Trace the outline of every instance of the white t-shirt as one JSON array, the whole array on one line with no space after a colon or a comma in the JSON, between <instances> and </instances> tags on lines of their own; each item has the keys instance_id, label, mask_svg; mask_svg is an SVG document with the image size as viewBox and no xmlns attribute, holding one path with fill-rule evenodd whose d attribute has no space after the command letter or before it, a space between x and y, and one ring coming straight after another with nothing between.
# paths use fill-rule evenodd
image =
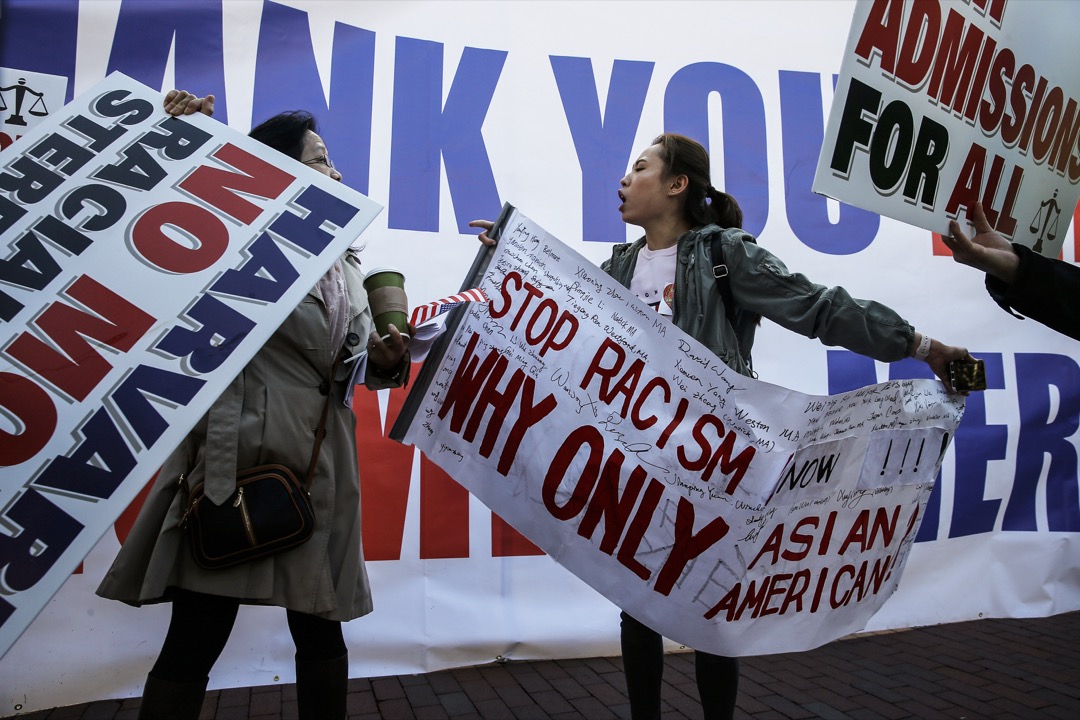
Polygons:
<instances>
[{"instance_id":1,"label":"white t-shirt","mask_svg":"<svg viewBox=\"0 0 1080 720\"><path fill-rule=\"evenodd\" d=\"M675 272L677 263L677 244L669 248L654 251L644 246L639 252L630 288L640 300L648 304L661 315L670 317L673 313Z\"/></svg>"}]
</instances>

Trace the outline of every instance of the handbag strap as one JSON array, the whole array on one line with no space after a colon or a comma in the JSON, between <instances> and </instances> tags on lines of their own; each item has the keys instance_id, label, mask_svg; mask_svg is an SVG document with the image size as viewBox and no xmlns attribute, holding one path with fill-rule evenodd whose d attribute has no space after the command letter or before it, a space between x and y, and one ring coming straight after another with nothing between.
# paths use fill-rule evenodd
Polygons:
<instances>
[{"instance_id":1,"label":"handbag strap","mask_svg":"<svg viewBox=\"0 0 1080 720\"><path fill-rule=\"evenodd\" d=\"M333 382L341 357L340 353L332 366L327 386L326 398L324 402L319 423L315 432L315 439L311 457L303 485L304 491L309 491L310 485L314 475L322 443L326 433L326 424L332 391Z\"/></svg>"}]
</instances>

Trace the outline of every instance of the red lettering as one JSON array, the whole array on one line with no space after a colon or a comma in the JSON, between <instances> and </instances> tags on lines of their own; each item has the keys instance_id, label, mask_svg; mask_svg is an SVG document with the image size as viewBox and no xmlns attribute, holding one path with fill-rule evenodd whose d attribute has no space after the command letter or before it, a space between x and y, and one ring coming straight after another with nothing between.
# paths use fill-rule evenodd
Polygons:
<instances>
[{"instance_id":1,"label":"red lettering","mask_svg":"<svg viewBox=\"0 0 1080 720\"><path fill-rule=\"evenodd\" d=\"M689 405L688 399L681 397L674 416L657 441L657 449L663 449L674 430L679 426L684 418Z\"/></svg>"},{"instance_id":2,"label":"red lettering","mask_svg":"<svg viewBox=\"0 0 1080 720\"><path fill-rule=\"evenodd\" d=\"M781 553L781 557L786 560L791 561L799 561L803 559L808 555L814 539L813 534L805 534L800 531L807 526L817 529L820 518L813 516L800 519L791 531L790 540L799 546L799 549L786 549Z\"/></svg>"},{"instance_id":3,"label":"red lettering","mask_svg":"<svg viewBox=\"0 0 1080 720\"><path fill-rule=\"evenodd\" d=\"M972 77L984 36L983 31L974 25L968 25L963 16L955 10L950 10L940 41L927 90L929 96L938 100L945 107L955 111L961 111L970 88Z\"/></svg>"},{"instance_id":4,"label":"red lettering","mask_svg":"<svg viewBox=\"0 0 1080 720\"><path fill-rule=\"evenodd\" d=\"M31 380L22 376L6 372L0 372L0 407L5 411L1 413L16 424L16 432L8 432L0 427L0 467L10 467L27 461L44 448L55 431L57 422L57 412L53 401L47 392Z\"/></svg>"},{"instance_id":5,"label":"red lettering","mask_svg":"<svg viewBox=\"0 0 1080 720\"><path fill-rule=\"evenodd\" d=\"M782 615L787 613L790 605L795 604L795 612L801 612L803 607L802 602L802 597L809 587L811 571L808 569L803 569L796 572L792 577L792 582L788 589L783 603L778 613Z\"/></svg>"},{"instance_id":6,"label":"red lettering","mask_svg":"<svg viewBox=\"0 0 1080 720\"><path fill-rule=\"evenodd\" d=\"M33 323L59 350L28 332L21 333L6 349L6 353L76 400L84 400L113 367L86 338L91 338L118 351L128 351L156 322L153 317L88 276L81 276L65 291L66 296L78 302L92 313L59 302L51 304Z\"/></svg>"},{"instance_id":7,"label":"red lettering","mask_svg":"<svg viewBox=\"0 0 1080 720\"><path fill-rule=\"evenodd\" d=\"M545 476L542 488L542 498L545 506L551 515L557 519L565 521L576 517L585 506L599 478L601 462L604 450L604 440L599 430L590 426L584 426L576 429L568 436L557 451ZM564 502L560 505L560 495L565 495L566 491L563 487L564 477L581 449L587 446L588 454L581 472Z\"/></svg>"},{"instance_id":8,"label":"red lettering","mask_svg":"<svg viewBox=\"0 0 1080 720\"><path fill-rule=\"evenodd\" d=\"M837 591L841 580L845 575L849 575L854 579L856 573L854 565L844 565L839 570L832 583L832 590L829 598L830 604L833 609L837 609L847 604L850 600L852 592L850 588L844 593L841 599L837 599Z\"/></svg>"},{"instance_id":9,"label":"red lettering","mask_svg":"<svg viewBox=\"0 0 1080 720\"><path fill-rule=\"evenodd\" d=\"M595 375L600 378L600 384L599 393L601 397L610 396L609 383L616 376L626 357L625 350L613 340L606 338L601 344L584 375L580 385L581 389L587 389ZM614 363L609 368L601 364L610 351L614 356Z\"/></svg>"},{"instance_id":10,"label":"red lettering","mask_svg":"<svg viewBox=\"0 0 1080 720\"><path fill-rule=\"evenodd\" d=\"M774 564L778 562L780 553L783 546L784 532L785 528L783 523L778 523L774 528L769 536L763 544L761 548L747 567L747 570L752 569L757 563L760 558L768 553L772 558L770 563Z\"/></svg>"},{"instance_id":11,"label":"red lettering","mask_svg":"<svg viewBox=\"0 0 1080 720\"><path fill-rule=\"evenodd\" d=\"M721 515L709 522L696 533L694 531L695 509L694 504L681 496L678 501L675 525L674 545L659 574L654 589L662 595L669 595L675 583L682 574L687 564L692 560L698 557L726 536L730 528Z\"/></svg>"},{"instance_id":12,"label":"red lettering","mask_svg":"<svg viewBox=\"0 0 1080 720\"><path fill-rule=\"evenodd\" d=\"M940 31L941 12L938 2L915 2L905 29L896 65L896 78L912 88L918 87L926 76L932 64Z\"/></svg>"},{"instance_id":13,"label":"red lettering","mask_svg":"<svg viewBox=\"0 0 1080 720\"><path fill-rule=\"evenodd\" d=\"M1012 81L1012 91L1010 95L1010 102L1011 114L1007 115L1001 127L1001 140L1007 146L1011 146L1018 142L1027 112L1027 93L1035 85L1036 77L1034 68L1029 64L1024 64L1016 73Z\"/></svg>"},{"instance_id":14,"label":"red lettering","mask_svg":"<svg viewBox=\"0 0 1080 720\"><path fill-rule=\"evenodd\" d=\"M766 616L779 613L780 607L770 607L774 598L785 592L786 588L782 583L787 581L793 576L788 573L782 573L768 577L768 590L764 598L760 612L756 617Z\"/></svg>"},{"instance_id":15,"label":"red lettering","mask_svg":"<svg viewBox=\"0 0 1080 720\"><path fill-rule=\"evenodd\" d=\"M838 554L843 555L850 545L856 544L859 551L865 551L869 545L867 536L870 520L870 512L868 508L864 508L859 514L853 523L846 537L839 548Z\"/></svg>"},{"instance_id":16,"label":"red lettering","mask_svg":"<svg viewBox=\"0 0 1080 720\"><path fill-rule=\"evenodd\" d=\"M620 479L624 455L620 450L614 450L606 462L578 530L580 536L591 539L600 519L604 520L604 533L599 546L600 550L609 555L613 554L619 543L648 473L639 465L631 472L621 496L619 492Z\"/></svg>"},{"instance_id":17,"label":"red lettering","mask_svg":"<svg viewBox=\"0 0 1080 720\"><path fill-rule=\"evenodd\" d=\"M876 0L869 11L867 19L855 49L855 54L868 62L876 52L880 54L882 70L891 74L895 66L903 18L903 2L899 0Z\"/></svg>"},{"instance_id":18,"label":"red lettering","mask_svg":"<svg viewBox=\"0 0 1080 720\"><path fill-rule=\"evenodd\" d=\"M725 434L724 425L720 419L710 414L706 414L699 417L692 430L692 436L700 449L700 453L696 459L690 459L685 451L685 446L680 446L677 450L677 456L680 463L685 469L696 472L704 470L708 466L711 459L711 445L704 433L705 427L710 427L715 430L717 439Z\"/></svg>"},{"instance_id":19,"label":"red lettering","mask_svg":"<svg viewBox=\"0 0 1080 720\"><path fill-rule=\"evenodd\" d=\"M251 224L261 213L259 206L234 191L266 199L276 199L296 178L274 165L245 151L230 143L226 143L212 155L240 172L235 172L208 166L201 166L179 183L180 187L225 214L245 224Z\"/></svg>"},{"instance_id":20,"label":"red lettering","mask_svg":"<svg viewBox=\"0 0 1080 720\"><path fill-rule=\"evenodd\" d=\"M660 481L652 478L628 530L625 538L616 555L618 561L644 580L648 580L652 572L636 559L637 550L649 526L652 517L663 495L664 487Z\"/></svg>"},{"instance_id":21,"label":"red lettering","mask_svg":"<svg viewBox=\"0 0 1080 720\"><path fill-rule=\"evenodd\" d=\"M366 560L400 560L415 447L400 444L385 437L377 393L358 389L353 398L353 408L356 418L356 434L361 483L361 514L364 556ZM388 396L386 426L393 425L407 395L404 390L391 390ZM412 372L415 377L418 368L414 366Z\"/></svg>"},{"instance_id":22,"label":"red lettering","mask_svg":"<svg viewBox=\"0 0 1080 720\"><path fill-rule=\"evenodd\" d=\"M223 222L210 211L190 203L180 202L167 202L150 208L136 220L131 237L133 246L146 261L163 270L179 274L187 274L201 271L213 265L228 250L229 232ZM184 241L180 242L163 231L167 226L174 232L179 231Z\"/></svg>"},{"instance_id":23,"label":"red lettering","mask_svg":"<svg viewBox=\"0 0 1080 720\"><path fill-rule=\"evenodd\" d=\"M670 402L671 395L670 386L661 378L655 377L647 382L641 393L631 409L631 420L634 426L640 430L644 430L650 427L657 422L657 415L652 415L647 418L642 418L640 413L643 406L648 399L654 389L661 388L663 392L663 401L665 404ZM667 438L662 438L665 443Z\"/></svg>"}]
</instances>

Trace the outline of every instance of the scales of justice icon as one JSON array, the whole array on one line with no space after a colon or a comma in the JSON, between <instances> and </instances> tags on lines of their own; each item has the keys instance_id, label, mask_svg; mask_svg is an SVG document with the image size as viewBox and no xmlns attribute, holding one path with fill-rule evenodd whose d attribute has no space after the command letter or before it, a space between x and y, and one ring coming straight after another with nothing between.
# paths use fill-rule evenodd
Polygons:
<instances>
[{"instance_id":1,"label":"scales of justice icon","mask_svg":"<svg viewBox=\"0 0 1080 720\"><path fill-rule=\"evenodd\" d=\"M1033 234L1038 233L1038 238L1032 250L1037 253L1042 253L1044 239L1052 243L1055 239L1058 231L1058 221L1061 214L1061 209L1056 199L1058 194L1056 189L1052 198L1043 201L1029 226L1029 231Z\"/></svg>"},{"instance_id":2,"label":"scales of justice icon","mask_svg":"<svg viewBox=\"0 0 1080 720\"><path fill-rule=\"evenodd\" d=\"M22 115L24 103L28 94L36 97L36 101L25 111L30 115L37 117L47 116L49 112L44 102L44 93L36 91L28 86L24 78L20 78L15 85L0 88L0 113L8 110L8 105L4 94L14 90L14 106L13 113L5 120L5 124L25 127L27 123Z\"/></svg>"}]
</instances>

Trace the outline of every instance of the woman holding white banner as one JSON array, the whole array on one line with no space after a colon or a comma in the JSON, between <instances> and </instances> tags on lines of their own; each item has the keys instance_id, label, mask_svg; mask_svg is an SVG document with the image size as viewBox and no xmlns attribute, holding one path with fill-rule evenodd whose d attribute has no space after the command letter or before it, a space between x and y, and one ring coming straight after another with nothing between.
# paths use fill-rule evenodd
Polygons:
<instances>
[{"instance_id":1,"label":"woman holding white banner","mask_svg":"<svg viewBox=\"0 0 1080 720\"><path fill-rule=\"evenodd\" d=\"M786 269L785 265L741 229L742 213L734 198L711 187L709 155L701 144L684 136L667 133L656 138L634 163L619 185L620 212L625 223L642 227L646 234L636 242L615 246L603 269L676 325L705 345L735 371L752 377L751 352L760 316L800 334L889 363L911 356L925 361L952 392L948 368L950 361L975 361L964 348L949 346L916 331L898 313L879 303L853 298L842 287L824 287ZM664 646L660 634L624 612L622 616L622 654L633 720L655 720L660 717ZM739 675L738 660L698 651L695 659L697 680L704 716L709 720L733 718ZM473 226L490 230L491 222L475 220ZM484 232L480 241L494 243Z\"/></svg>"},{"instance_id":2,"label":"woman holding white banner","mask_svg":"<svg viewBox=\"0 0 1080 720\"><path fill-rule=\"evenodd\" d=\"M351 377L338 360L356 354L363 338L368 340L367 386L373 389L399 387L406 382L409 368L408 337L392 325L385 340L375 333L358 259L351 252L336 261L165 462L129 536L98 590L99 595L133 604L172 602L172 619L162 650L146 681L139 718L193 720L199 716L209 672L228 641L240 604L283 606L295 645L299 717L305 720L344 720L349 663L341 623L371 612L372 602L362 554L355 418L343 401ZM239 504L242 490L234 491L238 470L272 464L309 471L309 496L314 518L314 534L302 544L284 551L215 570L195 562L183 526L187 492L202 482L210 499L212 485ZM340 182L310 113L292 112L273 116L250 132L252 137ZM213 95L202 99L174 89L166 97L166 111L172 114L213 113Z\"/></svg>"}]
</instances>

